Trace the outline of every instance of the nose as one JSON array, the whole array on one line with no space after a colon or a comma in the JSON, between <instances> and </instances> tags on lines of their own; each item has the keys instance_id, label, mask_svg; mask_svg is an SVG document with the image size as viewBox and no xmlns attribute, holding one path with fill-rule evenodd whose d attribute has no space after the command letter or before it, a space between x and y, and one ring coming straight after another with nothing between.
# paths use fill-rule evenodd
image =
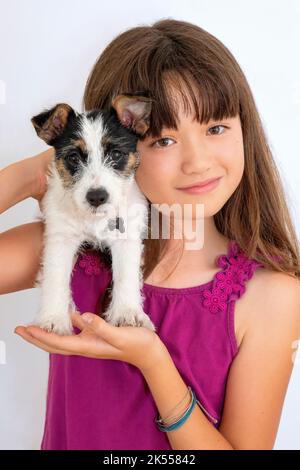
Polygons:
<instances>
[{"instance_id":1,"label":"nose","mask_svg":"<svg viewBox=\"0 0 300 470\"><path fill-rule=\"evenodd\" d=\"M182 148L182 171L187 174L193 173L204 174L205 172L209 173L209 169L211 168L212 164L212 150L207 143L202 141L201 137L191 135L190 139L185 142Z\"/></svg>"},{"instance_id":2,"label":"nose","mask_svg":"<svg viewBox=\"0 0 300 470\"><path fill-rule=\"evenodd\" d=\"M90 205L97 207L102 204L104 204L107 200L109 195L105 188L96 188L98 189L93 189L89 190L86 196L86 198Z\"/></svg>"}]
</instances>

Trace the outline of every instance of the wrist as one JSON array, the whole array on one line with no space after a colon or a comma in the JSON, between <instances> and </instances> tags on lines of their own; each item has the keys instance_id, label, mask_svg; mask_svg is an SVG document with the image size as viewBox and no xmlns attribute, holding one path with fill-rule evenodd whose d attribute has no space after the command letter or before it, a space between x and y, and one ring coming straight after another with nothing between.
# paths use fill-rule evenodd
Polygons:
<instances>
[{"instance_id":1,"label":"wrist","mask_svg":"<svg viewBox=\"0 0 300 470\"><path fill-rule=\"evenodd\" d=\"M155 335L155 339L152 346L151 351L148 352L147 359L143 361L143 364L139 368L141 372L145 378L153 373L158 369L160 369L162 365L172 360L170 355L165 345L161 340L158 335Z\"/></svg>"},{"instance_id":2,"label":"wrist","mask_svg":"<svg viewBox=\"0 0 300 470\"><path fill-rule=\"evenodd\" d=\"M48 150L30 158L23 160L24 164L24 170L27 175L27 180L29 191L29 196L35 199L40 200L43 196L46 190L46 176L45 176L47 168L51 160L52 154L51 155L52 149Z\"/></svg>"},{"instance_id":3,"label":"wrist","mask_svg":"<svg viewBox=\"0 0 300 470\"><path fill-rule=\"evenodd\" d=\"M17 179L21 183L19 187L19 195L20 201L30 197L34 194L35 187L36 181L36 176L33 170L32 157L30 157L23 160L16 162L12 164L14 167Z\"/></svg>"},{"instance_id":4,"label":"wrist","mask_svg":"<svg viewBox=\"0 0 300 470\"><path fill-rule=\"evenodd\" d=\"M43 197L47 189L47 172L49 168L50 164L53 160L54 154L54 150L55 149L51 148L39 154L21 161L20 163L24 166L24 170L27 186L28 197L32 197L37 200L40 201Z\"/></svg>"}]
</instances>

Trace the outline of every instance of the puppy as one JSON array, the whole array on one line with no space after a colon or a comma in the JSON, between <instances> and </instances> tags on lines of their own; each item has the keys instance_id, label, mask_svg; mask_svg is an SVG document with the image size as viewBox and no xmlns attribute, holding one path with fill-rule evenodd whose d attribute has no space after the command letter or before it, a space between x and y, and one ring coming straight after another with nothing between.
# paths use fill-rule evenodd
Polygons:
<instances>
[{"instance_id":1,"label":"puppy","mask_svg":"<svg viewBox=\"0 0 300 470\"><path fill-rule=\"evenodd\" d=\"M139 156L136 147L138 139L148 131L151 108L151 99L138 93L134 94L119 95L113 98L109 110L97 109L80 114L74 111L68 104L59 103L50 110L46 110L30 119L38 136L55 149L55 157L49 168L47 177L48 188L41 204L45 229L43 257L38 281L41 288L41 309L33 322L44 329L60 334L72 334L72 325L69 312L76 310L70 288L71 275L75 262L75 257L81 245L87 242L97 249L109 249L111 255L113 284L110 303L106 312L102 314L106 321L116 326L126 325L143 326L155 331L155 327L148 316L143 310L143 299L141 289L143 281L141 269L143 249L143 238L147 237L148 217L148 202L137 186L134 175L139 162Z\"/></svg>"}]
</instances>

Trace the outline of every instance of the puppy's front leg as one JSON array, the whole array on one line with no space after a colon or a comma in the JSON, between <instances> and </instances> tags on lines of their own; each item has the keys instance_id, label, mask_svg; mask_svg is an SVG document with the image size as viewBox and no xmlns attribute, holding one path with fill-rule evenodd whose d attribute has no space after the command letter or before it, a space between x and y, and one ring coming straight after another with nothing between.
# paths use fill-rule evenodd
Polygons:
<instances>
[{"instance_id":1,"label":"puppy's front leg","mask_svg":"<svg viewBox=\"0 0 300 470\"><path fill-rule=\"evenodd\" d=\"M74 308L71 292L70 285L74 257L78 248L78 243L64 237L55 235L48 239L45 246L43 257L43 265L41 287L41 308L35 319L34 323L43 328L61 335L68 334L72 334L72 325L70 317L70 310Z\"/></svg>"},{"instance_id":2,"label":"puppy's front leg","mask_svg":"<svg viewBox=\"0 0 300 470\"><path fill-rule=\"evenodd\" d=\"M127 325L136 326L143 326L155 331L155 327L151 320L143 310L143 297L141 293L141 289L143 282L141 267L141 257L143 249L142 240L137 240L119 239L113 241L110 247L112 256L112 274L113 278L112 299L108 309L103 315L108 322L117 326Z\"/></svg>"}]
</instances>

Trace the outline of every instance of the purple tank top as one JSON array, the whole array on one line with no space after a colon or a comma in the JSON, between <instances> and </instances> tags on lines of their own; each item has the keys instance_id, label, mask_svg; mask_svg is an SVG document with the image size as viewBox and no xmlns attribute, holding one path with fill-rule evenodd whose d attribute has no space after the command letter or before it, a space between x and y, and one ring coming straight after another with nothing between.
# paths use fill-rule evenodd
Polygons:
<instances>
[{"instance_id":1,"label":"purple tank top","mask_svg":"<svg viewBox=\"0 0 300 470\"><path fill-rule=\"evenodd\" d=\"M157 429L155 422L158 411L145 379L137 368L122 361L50 354L49 373L45 424L41 450L57 449L132 450L171 450L167 435ZM198 286L183 288L166 288L143 283L144 309L156 326L157 333L166 346L183 380L194 389L204 414L216 428L220 426L227 379L231 364L238 351L234 328L234 303L245 292L245 284L252 276L256 268L263 266L254 260L247 258L235 241L230 241L227 253L216 258L216 266L221 268L209 282ZM98 251L87 251L79 254L73 270L71 284L74 301L79 312L100 313L105 291L112 279L111 270L104 263Z\"/></svg>"}]
</instances>

